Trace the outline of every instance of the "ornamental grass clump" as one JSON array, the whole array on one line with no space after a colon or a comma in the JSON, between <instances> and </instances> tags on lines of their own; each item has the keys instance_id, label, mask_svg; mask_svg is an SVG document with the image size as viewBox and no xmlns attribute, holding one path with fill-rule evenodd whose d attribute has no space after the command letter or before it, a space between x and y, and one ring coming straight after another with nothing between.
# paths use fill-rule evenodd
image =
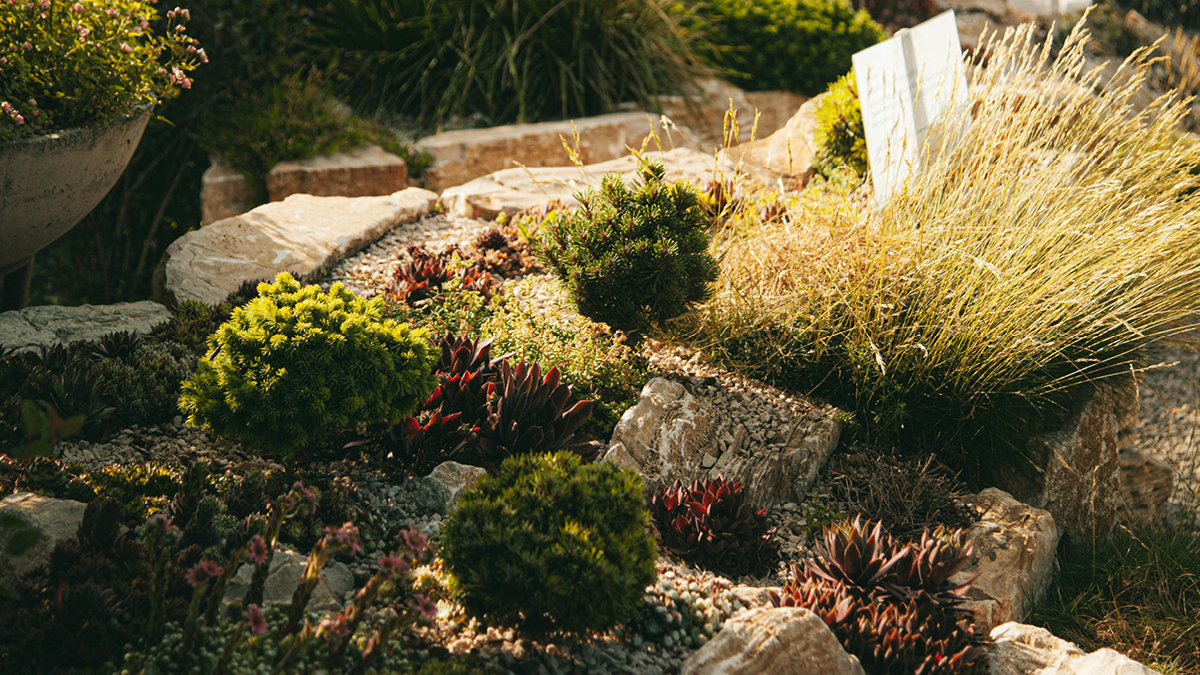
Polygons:
<instances>
[{"instance_id":1,"label":"ornamental grass clump","mask_svg":"<svg viewBox=\"0 0 1200 675\"><path fill-rule=\"evenodd\" d=\"M1192 169L1200 164L1200 147L1185 141L1176 129L1187 108L1169 93L1142 110L1132 105L1152 54L1140 51L1122 66L1129 76L1108 89L1098 87L1099 72L1085 68L1086 31L1077 26L1057 56L1035 45L1031 27L1008 31L977 52L989 58L970 64L972 122L956 140L926 147L924 166L877 211L830 191L805 193L789 219L779 222L737 221L718 238L723 270L712 300L695 314L684 335L725 362L772 383L801 392L814 392L851 411L872 440L931 450L976 471L996 470L994 459L1018 460L1029 431L1056 426L1100 382L1144 365L1154 346L1193 327L1200 302L1200 191Z\"/></svg>"},{"instance_id":2,"label":"ornamental grass clump","mask_svg":"<svg viewBox=\"0 0 1200 675\"><path fill-rule=\"evenodd\" d=\"M163 22L152 0L80 0L71 4L63 0L0 1L0 107L0 142L105 122L170 97L192 85L187 73L207 59L203 49L185 32L190 12L176 8L167 12Z\"/></svg>"},{"instance_id":3,"label":"ornamental grass clump","mask_svg":"<svg viewBox=\"0 0 1200 675\"><path fill-rule=\"evenodd\" d=\"M437 386L431 369L438 356L421 331L382 317L382 299L363 300L335 282L327 295L318 286L302 286L290 275L282 272L272 284L260 284L258 297L236 310L212 337L213 352L199 362L194 376L183 385L180 407L193 425L287 454L332 432L362 423L399 421L411 415Z\"/></svg>"},{"instance_id":4,"label":"ornamental grass clump","mask_svg":"<svg viewBox=\"0 0 1200 675\"><path fill-rule=\"evenodd\" d=\"M640 182L628 186L618 173L604 176L600 190L577 195L581 206L565 214L557 213L544 224L542 253L582 315L607 324L636 338L655 324L682 314L690 303L706 300L719 271L715 260L708 252L708 213L696 188L685 182L667 183L663 164L644 160L639 167Z\"/></svg>"},{"instance_id":5,"label":"ornamental grass clump","mask_svg":"<svg viewBox=\"0 0 1200 675\"><path fill-rule=\"evenodd\" d=\"M657 554L643 497L644 484L639 474L610 465L581 462L576 454L564 451L551 455L529 455L510 458L500 465L497 475L482 476L472 488L463 494L440 538L441 553L464 607L470 614L536 634L568 633L579 634L609 628L634 617L642 601L645 587L657 578L654 563Z\"/></svg>"}]
</instances>

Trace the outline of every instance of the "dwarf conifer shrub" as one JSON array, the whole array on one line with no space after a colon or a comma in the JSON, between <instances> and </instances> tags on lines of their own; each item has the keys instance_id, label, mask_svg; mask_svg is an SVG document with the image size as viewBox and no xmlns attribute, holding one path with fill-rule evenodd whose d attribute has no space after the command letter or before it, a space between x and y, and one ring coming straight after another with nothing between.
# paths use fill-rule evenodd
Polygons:
<instances>
[{"instance_id":1,"label":"dwarf conifer shrub","mask_svg":"<svg viewBox=\"0 0 1200 675\"><path fill-rule=\"evenodd\" d=\"M645 332L651 324L683 314L689 303L706 300L719 271L715 259L707 252L709 241L706 230L709 219L697 188L684 182L666 183L663 164L647 160L639 166L641 182L627 186L618 173L605 176L599 192L590 191L579 196L580 208L566 214L556 214L544 225L543 256L565 287L582 315L635 335Z\"/></svg>"},{"instance_id":2,"label":"dwarf conifer shrub","mask_svg":"<svg viewBox=\"0 0 1200 675\"><path fill-rule=\"evenodd\" d=\"M656 550L643 497L643 480L635 473L609 465L582 463L576 454L564 451L551 455L514 456L501 464L496 476L484 476L461 498L440 540L441 553L456 582L464 607L471 613L534 633L577 632L604 629L635 616L646 586L654 581Z\"/></svg>"},{"instance_id":3,"label":"dwarf conifer shrub","mask_svg":"<svg viewBox=\"0 0 1200 675\"><path fill-rule=\"evenodd\" d=\"M214 352L200 361L192 378L183 384L180 406L192 423L220 434L287 453L331 431L361 423L397 421L412 414L437 385L430 369L438 356L421 331L382 317L382 300L363 300L335 282L327 295L316 286L303 287L290 275L282 272L273 283L259 286L259 297L237 309L213 337Z\"/></svg>"},{"instance_id":4,"label":"dwarf conifer shrub","mask_svg":"<svg viewBox=\"0 0 1200 675\"><path fill-rule=\"evenodd\" d=\"M815 172L830 178L834 171L842 167L849 167L860 177L866 177L869 166L864 127L854 71L852 70L831 85L825 97L816 106L815 113L814 143L816 150L813 166Z\"/></svg>"}]
</instances>

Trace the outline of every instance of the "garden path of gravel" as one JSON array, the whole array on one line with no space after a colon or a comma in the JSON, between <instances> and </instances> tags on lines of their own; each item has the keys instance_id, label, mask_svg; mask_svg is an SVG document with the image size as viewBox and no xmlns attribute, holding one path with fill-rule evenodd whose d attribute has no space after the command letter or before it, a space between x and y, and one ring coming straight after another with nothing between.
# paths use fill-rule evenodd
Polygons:
<instances>
[{"instance_id":1,"label":"garden path of gravel","mask_svg":"<svg viewBox=\"0 0 1200 675\"><path fill-rule=\"evenodd\" d=\"M1169 507L1172 516L1200 516L1200 355L1193 349L1185 347L1173 347L1161 356L1162 363L1175 365L1148 370L1144 375L1140 387L1140 434L1135 447L1144 453L1153 453L1162 457L1175 469L1176 483Z\"/></svg>"}]
</instances>

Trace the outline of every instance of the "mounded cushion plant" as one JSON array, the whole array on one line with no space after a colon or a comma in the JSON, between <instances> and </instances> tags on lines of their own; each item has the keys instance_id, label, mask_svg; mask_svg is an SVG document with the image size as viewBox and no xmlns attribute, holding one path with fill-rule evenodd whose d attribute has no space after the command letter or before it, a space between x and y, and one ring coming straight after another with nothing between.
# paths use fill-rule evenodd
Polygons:
<instances>
[{"instance_id":1,"label":"mounded cushion plant","mask_svg":"<svg viewBox=\"0 0 1200 675\"><path fill-rule=\"evenodd\" d=\"M644 483L637 473L606 464L582 463L576 454L564 451L549 455L528 455L509 458L500 465L497 475L482 476L472 488L464 493L440 539L440 550L465 608L472 614L538 634L602 630L632 618L640 606L645 587L654 581L656 551L643 496Z\"/></svg>"},{"instance_id":2,"label":"mounded cushion plant","mask_svg":"<svg viewBox=\"0 0 1200 675\"><path fill-rule=\"evenodd\" d=\"M292 449L311 443L326 433L361 423L398 421L412 414L437 385L431 369L438 356L421 331L382 317L382 299L363 300L335 282L327 295L317 286L302 286L289 274L281 273L274 282L259 285L259 296L234 312L209 341L215 351L199 362L194 376L183 385L180 407L188 416L189 422L217 433L288 454Z\"/></svg>"},{"instance_id":3,"label":"mounded cushion plant","mask_svg":"<svg viewBox=\"0 0 1200 675\"><path fill-rule=\"evenodd\" d=\"M590 191L577 196L581 205L571 212L554 214L544 225L542 252L545 260L565 286L580 314L637 336L654 324L682 314L689 304L707 299L718 272L717 263L708 252L708 215L696 186L683 182L667 183L664 166L658 161L643 161L639 167L640 182L628 186L618 173L605 175L599 192Z\"/></svg>"}]
</instances>

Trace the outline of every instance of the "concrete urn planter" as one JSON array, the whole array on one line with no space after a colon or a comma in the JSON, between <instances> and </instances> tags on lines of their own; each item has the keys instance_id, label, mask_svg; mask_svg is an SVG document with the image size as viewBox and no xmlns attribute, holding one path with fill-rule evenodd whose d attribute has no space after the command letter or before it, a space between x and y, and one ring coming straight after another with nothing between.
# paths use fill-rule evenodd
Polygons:
<instances>
[{"instance_id":1,"label":"concrete urn planter","mask_svg":"<svg viewBox=\"0 0 1200 675\"><path fill-rule=\"evenodd\" d=\"M122 174L141 138L149 117L149 110L140 110L109 125L74 129L52 134L0 144L0 275L5 277L1 309L16 309L27 302L29 276L34 255L76 225L101 201Z\"/></svg>"}]
</instances>

